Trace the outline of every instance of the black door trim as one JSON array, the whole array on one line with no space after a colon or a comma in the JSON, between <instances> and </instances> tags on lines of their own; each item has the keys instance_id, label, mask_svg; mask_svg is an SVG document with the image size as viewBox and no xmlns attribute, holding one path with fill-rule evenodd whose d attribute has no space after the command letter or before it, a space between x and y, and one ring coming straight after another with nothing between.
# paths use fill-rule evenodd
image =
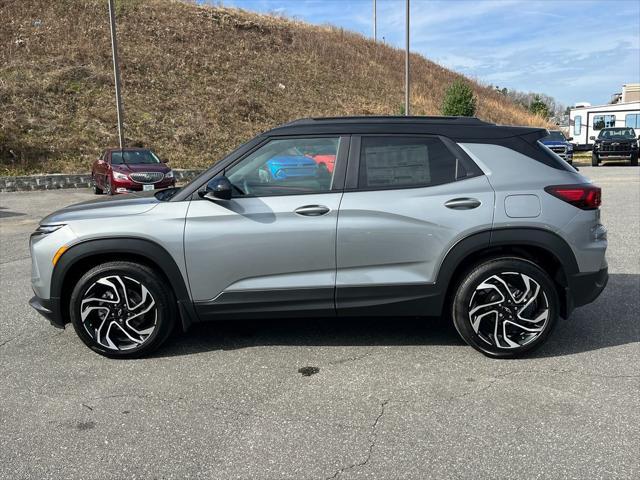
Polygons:
<instances>
[{"instance_id":1,"label":"black door trim","mask_svg":"<svg viewBox=\"0 0 640 480\"><path fill-rule=\"evenodd\" d=\"M329 287L235 291L225 291L213 300L201 302L193 302L200 321L224 320L240 318L244 319L284 317L322 317L335 316L334 299L334 286Z\"/></svg>"}]
</instances>

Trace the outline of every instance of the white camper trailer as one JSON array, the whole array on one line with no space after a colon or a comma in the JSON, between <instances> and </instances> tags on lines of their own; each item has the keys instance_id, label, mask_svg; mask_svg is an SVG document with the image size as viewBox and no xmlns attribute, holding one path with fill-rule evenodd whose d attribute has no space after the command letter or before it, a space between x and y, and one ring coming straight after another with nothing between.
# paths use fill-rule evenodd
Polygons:
<instances>
[{"instance_id":1,"label":"white camper trailer","mask_svg":"<svg viewBox=\"0 0 640 480\"><path fill-rule=\"evenodd\" d=\"M569 127L569 135L573 137L572 142L576 145L575 150L590 150L595 142L589 137L597 137L601 129L609 127L631 127L640 132L640 100L635 102L621 103L593 106L586 104L578 104L570 110Z\"/></svg>"},{"instance_id":2,"label":"white camper trailer","mask_svg":"<svg viewBox=\"0 0 640 480\"><path fill-rule=\"evenodd\" d=\"M578 103L570 110L569 121L569 136L573 138L576 150L591 150L594 142L589 137L597 137L602 128L613 127L630 127L640 131L640 84L624 84L621 93L613 94L611 103L604 105L593 106L586 102Z\"/></svg>"}]
</instances>

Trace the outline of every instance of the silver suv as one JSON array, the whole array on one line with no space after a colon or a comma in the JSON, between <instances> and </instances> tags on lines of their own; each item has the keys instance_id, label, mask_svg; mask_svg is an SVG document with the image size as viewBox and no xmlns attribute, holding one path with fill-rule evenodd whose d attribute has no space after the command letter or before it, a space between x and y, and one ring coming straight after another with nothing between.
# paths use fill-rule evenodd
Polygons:
<instances>
[{"instance_id":1,"label":"silver suv","mask_svg":"<svg viewBox=\"0 0 640 480\"><path fill-rule=\"evenodd\" d=\"M417 316L450 318L465 342L492 357L513 357L543 344L559 317L568 317L574 308L593 301L607 284L606 230L600 223L600 189L543 145L544 129L492 125L474 118L428 117L354 117L298 120L263 133L237 149L184 187L98 200L67 207L46 217L31 238L33 306L59 328L70 322L83 342L100 354L119 358L145 355L164 343L176 324L186 330L192 323L220 319L295 316Z\"/></svg>"}]
</instances>

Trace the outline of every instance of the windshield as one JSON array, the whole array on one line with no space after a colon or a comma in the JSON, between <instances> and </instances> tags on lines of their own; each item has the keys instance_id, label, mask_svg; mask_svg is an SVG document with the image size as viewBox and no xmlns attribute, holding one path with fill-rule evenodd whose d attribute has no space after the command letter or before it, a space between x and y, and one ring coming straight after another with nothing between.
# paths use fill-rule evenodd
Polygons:
<instances>
[{"instance_id":1,"label":"windshield","mask_svg":"<svg viewBox=\"0 0 640 480\"><path fill-rule=\"evenodd\" d=\"M601 131L598 137L600 139L635 139L636 137L635 132L633 128L617 128L615 129L606 129Z\"/></svg>"},{"instance_id":2,"label":"windshield","mask_svg":"<svg viewBox=\"0 0 640 480\"><path fill-rule=\"evenodd\" d=\"M113 151L111 154L111 164L157 164L161 162L155 154L149 150L123 150L119 151Z\"/></svg>"},{"instance_id":3,"label":"windshield","mask_svg":"<svg viewBox=\"0 0 640 480\"><path fill-rule=\"evenodd\" d=\"M564 135L561 131L550 131L548 135L542 139L543 142L550 141L564 142L567 140L566 139Z\"/></svg>"}]
</instances>

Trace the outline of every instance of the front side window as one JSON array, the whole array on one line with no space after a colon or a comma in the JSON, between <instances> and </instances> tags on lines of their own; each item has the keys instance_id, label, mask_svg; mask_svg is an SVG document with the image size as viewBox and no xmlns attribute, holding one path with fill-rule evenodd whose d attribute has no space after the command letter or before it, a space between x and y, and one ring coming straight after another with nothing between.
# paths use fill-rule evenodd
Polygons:
<instances>
[{"instance_id":1,"label":"front side window","mask_svg":"<svg viewBox=\"0 0 640 480\"><path fill-rule=\"evenodd\" d=\"M457 159L439 138L413 137L362 137L362 138L360 157L359 178L359 188L387 188L414 187L436 185L455 181L460 176L462 167Z\"/></svg>"},{"instance_id":2,"label":"front side window","mask_svg":"<svg viewBox=\"0 0 640 480\"><path fill-rule=\"evenodd\" d=\"M234 187L234 196L261 196L302 194L327 192L331 190L335 165L340 141L339 137L330 137L326 138L301 138L272 140L236 164L226 170L225 174Z\"/></svg>"},{"instance_id":3,"label":"front side window","mask_svg":"<svg viewBox=\"0 0 640 480\"><path fill-rule=\"evenodd\" d=\"M593 121L593 126L594 130L600 130L604 128L609 128L615 126L615 115L595 115Z\"/></svg>"},{"instance_id":4,"label":"front side window","mask_svg":"<svg viewBox=\"0 0 640 480\"><path fill-rule=\"evenodd\" d=\"M631 128L640 128L640 114L627 114L625 118L625 126Z\"/></svg>"},{"instance_id":5,"label":"front side window","mask_svg":"<svg viewBox=\"0 0 640 480\"><path fill-rule=\"evenodd\" d=\"M579 115L575 117L574 122L574 132L573 130L574 135L580 135L581 133L581 125L582 117Z\"/></svg>"}]
</instances>

